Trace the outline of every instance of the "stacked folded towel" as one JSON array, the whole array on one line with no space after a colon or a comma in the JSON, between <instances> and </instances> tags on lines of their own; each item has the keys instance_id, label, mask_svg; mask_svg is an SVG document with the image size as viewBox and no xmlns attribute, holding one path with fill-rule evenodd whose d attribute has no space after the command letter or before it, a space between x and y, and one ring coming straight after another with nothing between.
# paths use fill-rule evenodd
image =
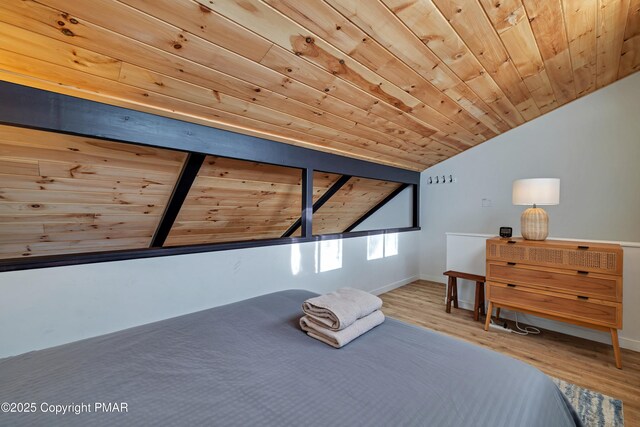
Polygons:
<instances>
[{"instance_id":1,"label":"stacked folded towel","mask_svg":"<svg viewBox=\"0 0 640 427\"><path fill-rule=\"evenodd\" d=\"M304 302L302 307L305 314L300 320L300 327L310 336L336 348L340 348L365 333L384 322L385 317L380 309L382 305L382 299L363 291L347 288L342 288L334 292L309 299Z\"/></svg>"}]
</instances>

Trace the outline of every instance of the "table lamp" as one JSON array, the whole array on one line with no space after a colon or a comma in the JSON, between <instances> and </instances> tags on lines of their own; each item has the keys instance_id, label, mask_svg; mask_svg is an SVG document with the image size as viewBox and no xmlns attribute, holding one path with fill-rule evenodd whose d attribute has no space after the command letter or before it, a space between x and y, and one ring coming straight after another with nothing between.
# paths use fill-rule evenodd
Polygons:
<instances>
[{"instance_id":1,"label":"table lamp","mask_svg":"<svg viewBox=\"0 0 640 427\"><path fill-rule=\"evenodd\" d=\"M548 235L548 216L544 209L537 207L537 205L559 205L560 180L556 178L536 178L534 179L520 179L513 182L512 203L515 205L532 205L532 207L525 210L521 216L521 233L524 239L541 241L546 239Z\"/></svg>"}]
</instances>

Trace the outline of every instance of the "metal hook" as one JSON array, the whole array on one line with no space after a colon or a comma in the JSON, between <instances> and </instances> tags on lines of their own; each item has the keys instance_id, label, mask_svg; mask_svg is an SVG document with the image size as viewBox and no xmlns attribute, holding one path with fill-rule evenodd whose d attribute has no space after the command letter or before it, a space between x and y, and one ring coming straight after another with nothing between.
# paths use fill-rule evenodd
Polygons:
<instances>
[{"instance_id":1,"label":"metal hook","mask_svg":"<svg viewBox=\"0 0 640 427\"><path fill-rule=\"evenodd\" d=\"M452 175L449 175L449 182L452 183L453 181Z\"/></svg>"},{"instance_id":2,"label":"metal hook","mask_svg":"<svg viewBox=\"0 0 640 427\"><path fill-rule=\"evenodd\" d=\"M433 182L432 177L429 177L429 179L428 184L432 184Z\"/></svg>"},{"instance_id":3,"label":"metal hook","mask_svg":"<svg viewBox=\"0 0 640 427\"><path fill-rule=\"evenodd\" d=\"M444 174L442 177L442 183L446 183L446 179Z\"/></svg>"},{"instance_id":4,"label":"metal hook","mask_svg":"<svg viewBox=\"0 0 640 427\"><path fill-rule=\"evenodd\" d=\"M439 182L439 178L440 177L436 176L436 181L435 181L437 185Z\"/></svg>"}]
</instances>

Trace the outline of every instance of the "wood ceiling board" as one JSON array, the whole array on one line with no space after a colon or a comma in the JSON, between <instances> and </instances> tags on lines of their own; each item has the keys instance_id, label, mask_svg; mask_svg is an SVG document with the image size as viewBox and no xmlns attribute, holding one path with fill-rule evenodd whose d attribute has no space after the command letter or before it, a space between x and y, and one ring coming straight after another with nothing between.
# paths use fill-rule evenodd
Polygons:
<instances>
[{"instance_id":1,"label":"wood ceiling board","mask_svg":"<svg viewBox=\"0 0 640 427\"><path fill-rule=\"evenodd\" d=\"M393 56L398 42L396 37L395 43L382 46L389 31L381 35L372 31L373 28L384 28L380 26L372 27L364 26L366 33L349 21L358 22L352 8L363 10L370 14L364 17L380 22L380 13L384 17L393 16L382 4L371 2L364 8L354 2L333 4L336 9L343 11L348 7L347 19L327 4L320 0L304 2L296 2L288 0L268 0L267 3L311 31L332 44L365 66L375 71L425 103L434 107L449 117L459 117L455 121L462 124L473 133L482 135L486 132L494 137L486 126L478 126L478 120L483 121L485 115L494 113L474 94L458 86L460 82L452 72L433 67L435 63L421 65L429 71L413 67L402 56ZM405 39L422 51L428 49L405 28L408 33ZM437 87L441 81L449 84L441 92ZM461 104L472 115L464 114L460 109ZM491 120L487 119L490 126L495 125Z\"/></svg>"},{"instance_id":2,"label":"wood ceiling board","mask_svg":"<svg viewBox=\"0 0 640 427\"><path fill-rule=\"evenodd\" d=\"M640 70L640 0L632 0L629 5L629 9L623 43L619 67L618 78L622 78L632 73Z\"/></svg>"},{"instance_id":3,"label":"wood ceiling board","mask_svg":"<svg viewBox=\"0 0 640 427\"><path fill-rule=\"evenodd\" d=\"M343 149L351 151L352 147L348 145L349 141L360 141L363 146L370 142L355 136L345 137L331 128L282 114L275 110L263 108L250 102L245 101L187 83L140 68L132 66L126 66L119 74L116 80L132 84L137 88L147 92L141 94L148 99L148 92L154 91L198 105L215 108L241 115L248 113L253 117L262 121L280 126L287 127L324 138L328 141L347 142ZM76 49L71 45L59 41L51 40L47 43L42 40L47 37L31 35L31 39L40 42L29 48L28 43L10 43L6 44L15 52L23 55L46 56L40 51L47 51L43 45L50 44L54 46L56 51L66 51L75 53ZM28 38L25 30L5 24L0 24L0 32L4 28L8 39L14 36L20 38ZM70 63L62 57L54 56L46 58L50 60L57 61L57 65L83 70L87 61ZM387 147L385 139L380 138L375 144L380 144L380 151L388 151L399 157L405 156L405 151L392 146ZM112 63L107 57L94 61L94 68L99 70L101 63ZM334 145L337 143L330 142L324 145ZM402 145L399 141L395 146ZM376 155L371 152L367 155ZM368 154L368 149L363 151Z\"/></svg>"},{"instance_id":4,"label":"wood ceiling board","mask_svg":"<svg viewBox=\"0 0 640 427\"><path fill-rule=\"evenodd\" d=\"M598 0L563 0L564 14L573 70L576 95L579 97L591 92L596 89L596 31L598 8Z\"/></svg>"},{"instance_id":5,"label":"wood ceiling board","mask_svg":"<svg viewBox=\"0 0 640 427\"><path fill-rule=\"evenodd\" d=\"M95 90L102 94L109 94L110 96L113 90L108 83L102 85L99 89L95 89L97 85L98 81L97 80L90 82L85 81L76 79L74 82L69 83L65 80L69 80L70 76L68 76L65 69L59 69L62 70L55 75L58 79L57 83L64 83L78 87L94 87L94 92ZM152 98L152 94L155 92L147 91L146 92L146 88L135 88L135 95L133 92L130 97L132 99L136 94L138 99L138 102L144 104L145 106L150 105L162 105L162 102L158 102L160 93L155 93L155 98ZM245 118L241 119L237 116L230 116L226 115L219 110L216 110L213 115L217 118L227 118L231 117L234 122L239 123L248 123L246 124L256 123L256 127L264 129L263 131L270 127L270 123L268 124L261 122L256 122L251 119ZM315 142L312 146L317 149L323 149L329 151L334 151L327 148L333 146L340 143L333 142L333 139L325 139L320 140L315 140ZM20 72L28 65L19 61L15 61L9 65L5 65L4 69L9 69L13 71ZM188 111L200 105L198 104L188 105L187 103L187 107L182 109L187 112L179 117L185 120L185 116L193 122L196 114ZM353 153L354 149L349 145L345 145L342 150L337 151L338 153L345 154L349 154L355 157L359 156L357 153ZM169 99L163 103L168 106L163 112L166 116L167 110L171 110L169 111L174 112L177 110L176 105L173 105L173 108L167 105L171 104L171 100L176 98L159 98L162 99ZM22 71L28 74L41 76L43 74L38 71L38 66L33 66L27 71ZM212 114L201 113L197 115L200 116L200 120L203 120L206 116L209 125L211 121ZM292 120L291 118L283 120L285 124L294 124L298 125L299 120ZM127 98L116 94L107 102L113 103L113 98L120 100ZM290 131L286 131L284 132L276 130L273 134L281 133L288 133L288 136L297 137ZM421 170L424 166L418 163L410 167L416 170ZM153 88L157 91L162 90L163 86L154 84ZM367 159L372 158L370 153L366 154L360 158ZM61 36L57 35L65 41L69 41L69 37ZM81 38L85 40L88 39L83 35L78 37L74 37L75 40ZM243 131L244 129L236 127L231 129L232 130L239 131L237 130ZM400 151L396 150L396 154L404 155L404 151ZM132 106L136 109L141 109L139 104ZM315 139L310 134L308 140L312 141ZM183 67L178 69L184 70L187 64L182 64ZM298 145L306 146L311 144L306 144L302 142ZM130 47L125 48L123 47L124 50L127 51L131 50ZM248 132L251 134L260 135L260 133ZM53 71L49 69L48 73L53 75ZM161 80L155 80L159 83L165 83ZM11 58L4 58L6 63ZM214 93L211 99L217 98ZM377 141L369 144L372 145L376 145ZM175 100L174 104L177 104L179 101ZM104 45L104 40L99 44ZM267 119L273 121L273 117ZM392 146L389 150L395 150ZM59 31L54 34L61 34ZM225 106L217 105L220 108ZM399 164L406 167L406 164ZM302 136L305 134L301 134L297 136ZM368 153L368 151L366 150L363 152ZM14 15L17 11L13 11ZM122 81L122 73L120 79ZM130 107L132 105L124 105ZM78 31L77 30L74 26L74 30ZM116 105L122 105L117 103L116 103ZM398 164L393 162L391 164ZM76 95L76 93L70 93ZM380 161L384 163L384 160ZM83 25L79 23L78 25ZM260 117L263 119L265 117ZM69 19L68 17L65 19ZM158 61L156 58L156 62ZM243 133L247 133L246 131ZM290 140L287 142L291 142Z\"/></svg>"},{"instance_id":6,"label":"wood ceiling board","mask_svg":"<svg viewBox=\"0 0 640 427\"><path fill-rule=\"evenodd\" d=\"M556 107L556 99L533 33L524 7L520 0L508 0L504 1L492 0L481 0L482 5L504 45L515 66L541 112L547 112Z\"/></svg>"},{"instance_id":7,"label":"wood ceiling board","mask_svg":"<svg viewBox=\"0 0 640 427\"><path fill-rule=\"evenodd\" d=\"M151 3L141 0L128 0L126 3L172 23L205 39L217 43L242 55L242 47L266 43L264 39L213 12L209 9L190 1L178 1L164 0ZM296 111L309 105L315 105L330 104L324 113L313 111L316 116L322 115L322 121L330 123L333 114L326 114L327 111L340 111L350 124L349 128L356 126L361 128L363 123L369 123L370 120L365 112L354 110L352 106L331 96L327 97L324 91L330 84L321 80L317 82L307 82L318 91L309 91L315 94L315 98L311 99L307 96L298 96L299 104L292 103L290 110ZM256 91L256 86L227 75L223 75L226 80L234 80L218 91L229 93L237 91L237 86L251 86L244 91L247 97L255 102L262 100L273 104L272 97L279 97L286 102L278 102L278 108L284 109L292 99L265 89L270 83L265 84ZM289 60L302 64L306 62L284 50L278 49L269 42L272 48L259 57L265 58L267 53L276 50L280 50ZM289 75L294 71L290 63L285 67L272 66L276 71L280 71L285 75ZM220 28L225 29L224 33L234 35L227 39L219 36ZM190 12L196 7L203 13L198 13L195 20ZM415 142L407 136L405 130L400 134L405 136L405 141ZM396 136L394 134L386 133L387 138ZM333 75L323 73L333 81ZM417 134L419 142L425 137ZM304 72L314 67L307 65ZM381 136L386 134L380 131Z\"/></svg>"},{"instance_id":8,"label":"wood ceiling board","mask_svg":"<svg viewBox=\"0 0 640 427\"><path fill-rule=\"evenodd\" d=\"M617 80L618 76L619 65L626 28L627 19L630 9L630 0L599 0L596 32L597 42L597 64L596 87L600 88L609 84Z\"/></svg>"},{"instance_id":9,"label":"wood ceiling board","mask_svg":"<svg viewBox=\"0 0 640 427\"><path fill-rule=\"evenodd\" d=\"M87 79L84 73L9 52L0 50L0 66L23 75L5 74L2 79L8 81L116 105L179 119L188 119L193 122L221 128L264 138L266 133L283 142L291 142L295 139L294 145L351 156L365 160L375 158L380 163L421 171L424 166L413 161L409 164L398 162L396 157L385 158L384 154L376 153L346 144L342 145L327 138L316 137L310 134L291 129L285 129L280 125L260 121L173 98L154 92L142 90L94 76ZM33 79L29 76L45 74L59 78L56 83ZM92 87L91 92L77 87ZM158 106L165 106L163 110L158 111ZM341 146L345 151L334 147ZM296 122L286 120L287 124ZM282 138L285 134L287 139Z\"/></svg>"},{"instance_id":10,"label":"wood ceiling board","mask_svg":"<svg viewBox=\"0 0 640 427\"><path fill-rule=\"evenodd\" d=\"M259 82L260 76L266 72L264 69L252 67L247 74L244 70L247 68L246 61L242 62L242 58L232 55L229 51L218 49L216 45L209 44L213 52L194 52L189 53L189 48L193 49L193 43L197 42L201 45L198 38L192 38L190 44L182 43L180 48L176 53L184 57L188 57L197 61L203 58L211 58L213 53L216 59L215 61L210 60L206 65L216 67L227 66L229 73L240 76L245 76L252 81L256 81L263 87L272 88L277 91L281 88L288 89L292 86L295 88L296 82L281 75L269 74L264 82ZM150 18L141 18L139 14L127 13L127 19L139 18L138 26L144 26ZM127 26L125 29L128 35L134 38L137 37L136 26ZM292 53L288 53L291 58L280 69L289 69L291 59L298 59ZM100 21L103 25L111 25L112 19L103 18L104 22ZM106 9L105 13L110 11L114 14L124 15L122 11ZM74 3L75 9L71 9L76 12L82 12L82 8L78 4ZM166 43L156 43L157 47L168 49ZM47 1L58 7L66 6L58 2ZM106 8L110 6L110 2L106 2L102 5ZM410 120L407 125L417 128ZM418 125L417 129L424 129L427 127ZM181 32L176 27L175 32ZM69 11L69 4L65 9ZM321 86L326 89L326 85ZM361 98L361 93L357 95ZM433 129L429 131L433 134ZM121 28L117 31L123 31ZM215 16L212 12L211 16Z\"/></svg>"},{"instance_id":11,"label":"wood ceiling board","mask_svg":"<svg viewBox=\"0 0 640 427\"><path fill-rule=\"evenodd\" d=\"M480 4L473 0L433 0L435 4L457 33L466 43L476 57L520 112L526 120L530 120L540 115L539 109L532 102L531 94L522 80L496 32Z\"/></svg>"},{"instance_id":12,"label":"wood ceiling board","mask_svg":"<svg viewBox=\"0 0 640 427\"><path fill-rule=\"evenodd\" d=\"M0 3L0 40L4 41L0 55L0 79L310 148L415 170L423 169L639 69L638 0L544 0L540 2L517 0L386 0L343 2L331 0L312 0L300 3L289 0L254 1L248 11L240 1L148 0L81 0L70 2L60 0L24 1Z\"/></svg>"},{"instance_id":13,"label":"wood ceiling board","mask_svg":"<svg viewBox=\"0 0 640 427\"><path fill-rule=\"evenodd\" d=\"M573 76L571 58L565 25L561 0L523 0L538 46L540 54L544 60L546 72L549 77L558 104L562 105L576 98L576 93Z\"/></svg>"},{"instance_id":14,"label":"wood ceiling board","mask_svg":"<svg viewBox=\"0 0 640 427\"><path fill-rule=\"evenodd\" d=\"M301 212L302 195L301 178L301 169L290 168L212 156L207 156L166 240L165 246L238 241L272 238L279 238Z\"/></svg>"},{"instance_id":15,"label":"wood ceiling board","mask_svg":"<svg viewBox=\"0 0 640 427\"><path fill-rule=\"evenodd\" d=\"M203 5L211 7L223 15L259 33L283 48L327 71L370 93L379 99L428 123L432 123L435 128L448 133L464 142L468 140L479 142L484 139L478 139L469 131L442 114L437 110L425 104L382 76L375 73L313 33L260 2L255 2L249 10L234 2L222 1L218 2L200 1Z\"/></svg>"},{"instance_id":16,"label":"wood ceiling board","mask_svg":"<svg viewBox=\"0 0 640 427\"><path fill-rule=\"evenodd\" d=\"M166 154L160 149L133 146L114 142L5 126L0 126L0 164L8 159L36 167L36 174L25 175L19 171L3 168L0 180L0 258L10 258L148 247L182 166L185 154L179 153Z\"/></svg>"},{"instance_id":17,"label":"wood ceiling board","mask_svg":"<svg viewBox=\"0 0 640 427\"><path fill-rule=\"evenodd\" d=\"M509 127L500 129L503 132L524 122L522 116L491 78L460 37L451 28L448 22L431 1L382 0L426 46L430 48L438 57L442 61L484 101L490 106Z\"/></svg>"},{"instance_id":18,"label":"wood ceiling board","mask_svg":"<svg viewBox=\"0 0 640 427\"><path fill-rule=\"evenodd\" d=\"M313 215L313 235L341 233L398 188L401 184L390 182L353 177L320 208Z\"/></svg>"}]
</instances>

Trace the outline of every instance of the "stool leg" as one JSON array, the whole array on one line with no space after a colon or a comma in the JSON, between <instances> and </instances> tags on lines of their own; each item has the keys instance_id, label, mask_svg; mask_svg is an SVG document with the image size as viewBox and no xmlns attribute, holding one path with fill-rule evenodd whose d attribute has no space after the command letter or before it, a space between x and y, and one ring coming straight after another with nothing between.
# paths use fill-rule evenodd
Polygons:
<instances>
[{"instance_id":1,"label":"stool leg","mask_svg":"<svg viewBox=\"0 0 640 427\"><path fill-rule=\"evenodd\" d=\"M458 309L458 301L457 282L457 278L455 277L453 277L453 300L454 308Z\"/></svg>"},{"instance_id":2,"label":"stool leg","mask_svg":"<svg viewBox=\"0 0 640 427\"><path fill-rule=\"evenodd\" d=\"M453 278L449 276L447 289L446 306L446 313L450 313L451 311L452 292L453 284Z\"/></svg>"},{"instance_id":3,"label":"stool leg","mask_svg":"<svg viewBox=\"0 0 640 427\"><path fill-rule=\"evenodd\" d=\"M479 282L476 282L475 292L474 313L474 320L477 321L479 320L480 302L480 291L481 287Z\"/></svg>"},{"instance_id":4,"label":"stool leg","mask_svg":"<svg viewBox=\"0 0 640 427\"><path fill-rule=\"evenodd\" d=\"M485 307L485 292L484 283L481 282L481 300L480 298L481 305L480 303L481 314L484 315L486 314Z\"/></svg>"},{"instance_id":5,"label":"stool leg","mask_svg":"<svg viewBox=\"0 0 640 427\"><path fill-rule=\"evenodd\" d=\"M502 310L498 307L496 310L496 320L499 320L500 318L500 310Z\"/></svg>"}]
</instances>

